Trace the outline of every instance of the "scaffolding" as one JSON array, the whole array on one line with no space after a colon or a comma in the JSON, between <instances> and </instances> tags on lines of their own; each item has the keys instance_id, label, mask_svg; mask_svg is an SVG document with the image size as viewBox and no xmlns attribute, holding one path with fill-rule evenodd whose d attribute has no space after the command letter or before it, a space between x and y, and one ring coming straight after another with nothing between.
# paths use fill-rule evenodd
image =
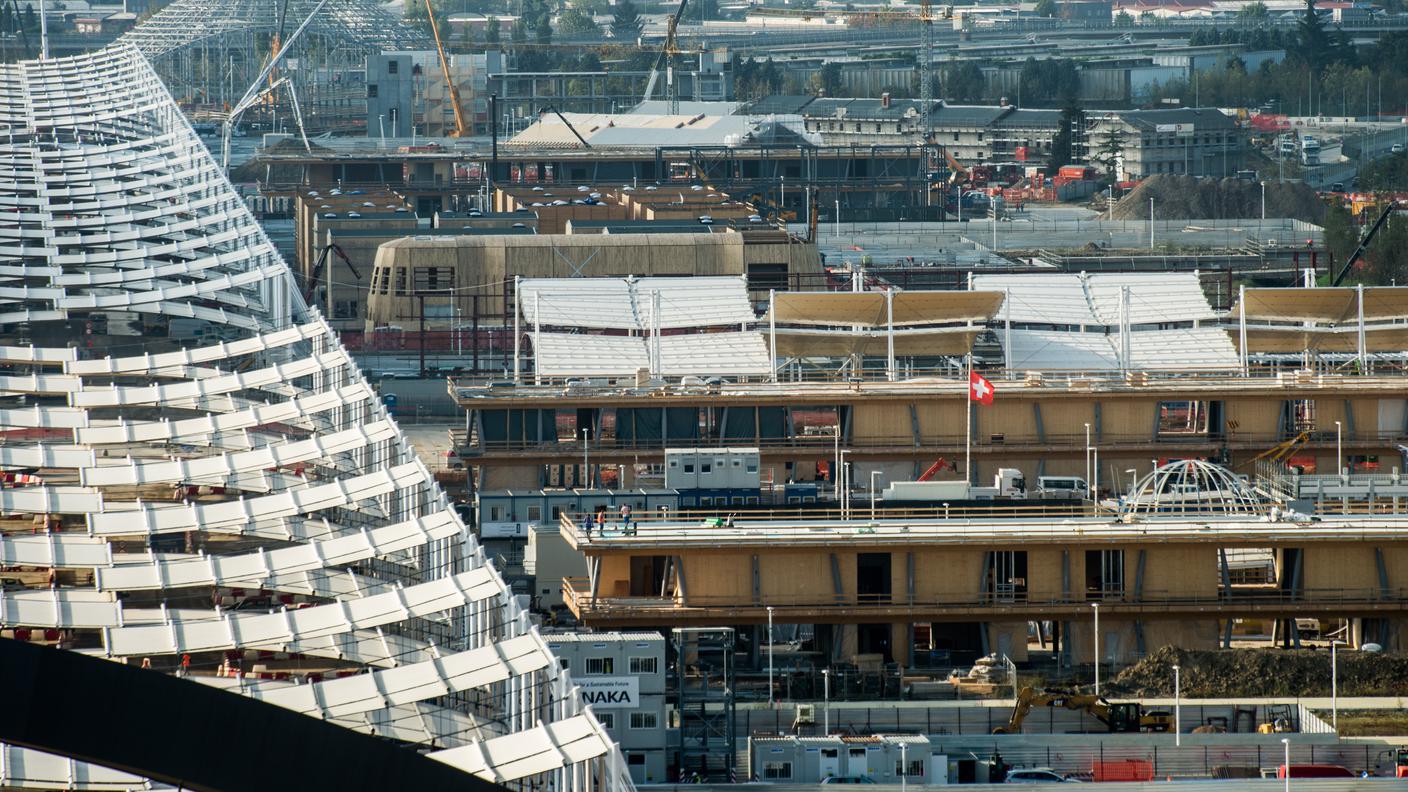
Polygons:
<instances>
[{"instance_id":1,"label":"scaffolding","mask_svg":"<svg viewBox=\"0 0 1408 792\"><path fill-rule=\"evenodd\" d=\"M318 4L313 0L271 0L177 0L124 35L119 42L137 47L151 62L182 108L195 117L221 115L237 102L268 61L276 36L287 36ZM310 131L347 130L364 122L366 109L365 71L367 56L385 51L431 48L429 37L374 0L331 0L288 54L280 68L293 85ZM292 117L286 96L279 101L253 109L250 115L272 130L278 117Z\"/></svg>"},{"instance_id":2,"label":"scaffolding","mask_svg":"<svg viewBox=\"0 0 1408 792\"><path fill-rule=\"evenodd\" d=\"M731 628L677 628L672 631L676 678L675 701L678 717L678 740L676 744L680 781L697 779L702 782L731 782L736 780L735 689L735 631Z\"/></svg>"}]
</instances>

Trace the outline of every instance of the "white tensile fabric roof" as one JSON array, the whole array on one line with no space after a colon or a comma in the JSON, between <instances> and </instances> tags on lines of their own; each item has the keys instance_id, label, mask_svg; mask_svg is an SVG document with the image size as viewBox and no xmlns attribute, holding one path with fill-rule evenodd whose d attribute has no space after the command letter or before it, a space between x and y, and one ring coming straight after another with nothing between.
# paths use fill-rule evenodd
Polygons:
<instances>
[{"instance_id":1,"label":"white tensile fabric roof","mask_svg":"<svg viewBox=\"0 0 1408 792\"><path fill-rule=\"evenodd\" d=\"M1203 292L1196 273L1022 273L974 275L973 290L1008 291L1008 302L997 314L996 319L1029 324L1113 326L1120 324L1121 291L1124 286L1130 289L1130 324L1135 325L1211 320L1217 317Z\"/></svg>"},{"instance_id":2,"label":"white tensile fabric roof","mask_svg":"<svg viewBox=\"0 0 1408 792\"><path fill-rule=\"evenodd\" d=\"M1018 370L1109 372L1120 370L1120 340L1118 334L1020 329L1011 330L1011 367ZM1130 370L1157 371L1202 370L1235 370L1240 364L1236 352L1226 332L1219 328L1189 328L1185 329L1130 332Z\"/></svg>"},{"instance_id":3,"label":"white tensile fabric roof","mask_svg":"<svg viewBox=\"0 0 1408 792\"><path fill-rule=\"evenodd\" d=\"M0 469L38 474L0 488L0 510L26 529L0 535L0 567L54 568L54 586L28 577L0 593L0 631L93 651L118 660L174 669L185 652L199 658L189 677L357 730L417 744L432 757L493 781L590 792L632 787L618 753L434 479L316 309L305 305L288 269L138 49L119 46L72 57L0 66L0 213L11 219L0 235L0 272L10 279L0 311L0 359L18 367L0 378L0 409ZM24 748L0 745L0 786L25 773L23 787L76 789L132 788L143 780ZM289 653L301 684L269 678L239 658L253 651Z\"/></svg>"},{"instance_id":4,"label":"white tensile fabric roof","mask_svg":"<svg viewBox=\"0 0 1408 792\"><path fill-rule=\"evenodd\" d=\"M694 276L684 277L526 279L519 282L519 303L528 326L538 323L545 327L631 330L641 332L656 327L670 329L733 325L738 326L757 320L749 299L745 281L739 277ZM660 315L657 320L653 313L657 293Z\"/></svg>"},{"instance_id":5,"label":"white tensile fabric roof","mask_svg":"<svg viewBox=\"0 0 1408 792\"><path fill-rule=\"evenodd\" d=\"M558 377L587 377L592 376L629 377L641 370L653 370L664 376L691 376L766 375L771 368L766 342L762 335L754 330L662 336L660 340L660 361L652 368L651 339L637 336L614 336L544 332L537 335L538 347L535 351L536 370L540 375Z\"/></svg>"}]
</instances>

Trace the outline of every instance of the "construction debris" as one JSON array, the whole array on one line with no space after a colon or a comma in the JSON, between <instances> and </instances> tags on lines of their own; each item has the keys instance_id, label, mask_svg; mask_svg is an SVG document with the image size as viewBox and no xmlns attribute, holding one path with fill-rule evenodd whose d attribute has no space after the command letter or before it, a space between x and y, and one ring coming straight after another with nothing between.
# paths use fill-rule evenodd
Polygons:
<instances>
[{"instance_id":1,"label":"construction debris","mask_svg":"<svg viewBox=\"0 0 1408 792\"><path fill-rule=\"evenodd\" d=\"M1327 649L1240 649L1204 651L1191 651L1164 646L1124 670L1101 691L1116 696L1171 696L1174 692L1173 665L1179 665L1181 670L1181 694L1190 698L1249 696L1328 696L1331 692L1331 652ZM1341 649L1338 654L1338 693L1344 696L1396 696L1408 694L1408 657Z\"/></svg>"},{"instance_id":2,"label":"construction debris","mask_svg":"<svg viewBox=\"0 0 1408 792\"><path fill-rule=\"evenodd\" d=\"M1146 179L1117 202L1112 216L1118 220L1145 220L1149 218L1150 198L1154 198L1154 216L1156 220L1219 219L1256 219L1262 217L1262 183L1232 178L1219 180L1167 174L1157 174ZM1298 183L1265 182L1265 217L1276 218L1289 217L1319 224L1323 219L1326 208L1312 188Z\"/></svg>"}]
</instances>

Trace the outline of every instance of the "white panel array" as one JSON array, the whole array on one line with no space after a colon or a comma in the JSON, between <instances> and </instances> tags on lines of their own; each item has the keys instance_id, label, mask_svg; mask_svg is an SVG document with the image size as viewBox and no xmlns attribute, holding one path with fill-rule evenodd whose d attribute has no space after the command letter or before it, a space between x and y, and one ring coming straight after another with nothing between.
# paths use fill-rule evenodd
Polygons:
<instances>
[{"instance_id":1,"label":"white panel array","mask_svg":"<svg viewBox=\"0 0 1408 792\"><path fill-rule=\"evenodd\" d=\"M1012 329L1011 334L1011 367L1017 370L1028 370L1109 372L1121 370L1119 333L1107 335L1099 331L1081 332L1046 330ZM1211 327L1130 332L1128 370L1165 371L1188 370L1233 370L1239 366L1238 356L1225 331Z\"/></svg>"},{"instance_id":2,"label":"white panel array","mask_svg":"<svg viewBox=\"0 0 1408 792\"><path fill-rule=\"evenodd\" d=\"M10 475L0 494L0 565L17 570L0 595L0 633L175 672L368 733L480 758L451 763L488 778L576 792L631 789L620 755L330 328L296 289L289 271L138 48L118 46L74 57L0 66L0 301L1 410L0 471ZM154 53L219 34L267 9L253 1L178 0L130 36ZM0 786L104 790L154 788L144 780L33 751L0 746ZM330 25L363 25L358 35L395 34L396 21L361 0L333 0Z\"/></svg>"},{"instance_id":3,"label":"white panel array","mask_svg":"<svg viewBox=\"0 0 1408 792\"><path fill-rule=\"evenodd\" d=\"M614 336L539 332L535 360L538 373L544 376L568 377L579 376L633 376L640 370L654 370L663 376L764 375L770 371L770 362L765 337L757 331L727 332L660 336L660 361L653 367L649 339L636 336Z\"/></svg>"},{"instance_id":4,"label":"white panel array","mask_svg":"<svg viewBox=\"0 0 1408 792\"><path fill-rule=\"evenodd\" d=\"M734 325L738 326L756 321L756 315L749 300L745 280L740 277L666 277L524 279L519 282L518 293L524 319L530 326L537 323L545 327L616 329L644 332L656 327L667 329ZM657 304L659 317L653 316Z\"/></svg>"},{"instance_id":5,"label":"white panel array","mask_svg":"<svg viewBox=\"0 0 1408 792\"><path fill-rule=\"evenodd\" d=\"M1217 317L1206 297L1195 273L1020 273L975 275L972 282L975 290L1008 291L1008 308L1000 309L995 319L1031 324L1090 326L1115 326L1120 324L1122 288L1129 288L1129 323L1133 325L1211 320Z\"/></svg>"}]
</instances>

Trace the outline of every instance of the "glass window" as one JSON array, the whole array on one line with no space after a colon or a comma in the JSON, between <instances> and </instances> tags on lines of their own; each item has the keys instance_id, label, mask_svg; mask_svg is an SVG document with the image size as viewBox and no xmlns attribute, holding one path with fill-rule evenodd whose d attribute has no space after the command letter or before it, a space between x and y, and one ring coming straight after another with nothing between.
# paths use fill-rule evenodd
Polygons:
<instances>
[{"instance_id":1,"label":"glass window","mask_svg":"<svg viewBox=\"0 0 1408 792\"><path fill-rule=\"evenodd\" d=\"M604 728L608 729L614 729L614 713L610 712L595 712L596 716Z\"/></svg>"},{"instance_id":2,"label":"glass window","mask_svg":"<svg viewBox=\"0 0 1408 792\"><path fill-rule=\"evenodd\" d=\"M629 672L633 674L652 674L657 673L658 663L656 657L631 657L629 660Z\"/></svg>"},{"instance_id":3,"label":"glass window","mask_svg":"<svg viewBox=\"0 0 1408 792\"><path fill-rule=\"evenodd\" d=\"M608 657L597 657L595 658L587 658L585 666L585 674L590 675L608 675L614 673L614 658Z\"/></svg>"},{"instance_id":4,"label":"glass window","mask_svg":"<svg viewBox=\"0 0 1408 792\"><path fill-rule=\"evenodd\" d=\"M630 729L654 729L658 728L658 715L654 712L632 712L630 715Z\"/></svg>"},{"instance_id":5,"label":"glass window","mask_svg":"<svg viewBox=\"0 0 1408 792\"><path fill-rule=\"evenodd\" d=\"M763 777L768 780L792 779L792 762L765 762Z\"/></svg>"},{"instance_id":6,"label":"glass window","mask_svg":"<svg viewBox=\"0 0 1408 792\"><path fill-rule=\"evenodd\" d=\"M530 521L536 521L541 520L541 506L531 505L527 507L527 519Z\"/></svg>"}]
</instances>

